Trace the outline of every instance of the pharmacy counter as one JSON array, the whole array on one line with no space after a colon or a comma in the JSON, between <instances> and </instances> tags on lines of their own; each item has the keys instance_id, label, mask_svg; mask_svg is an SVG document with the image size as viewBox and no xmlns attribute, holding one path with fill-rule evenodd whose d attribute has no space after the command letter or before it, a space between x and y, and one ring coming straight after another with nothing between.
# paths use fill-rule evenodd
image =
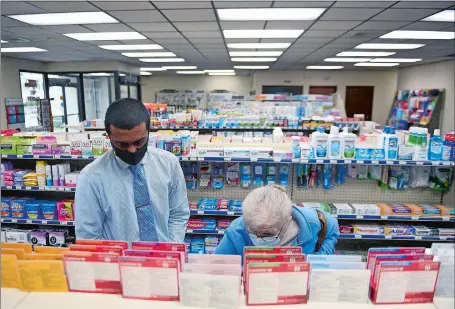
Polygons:
<instances>
[{"instance_id":1,"label":"pharmacy counter","mask_svg":"<svg viewBox=\"0 0 455 309\"><path fill-rule=\"evenodd\" d=\"M80 293L27 293L21 292L15 289L2 289L1 293L1 309L59 309L63 308L68 309L98 309L102 308L117 309L131 308L140 309L148 309L152 308L159 309L175 309L182 308L178 302L155 301L151 301L128 299L123 298L119 295ZM333 308L342 309L437 309L453 309L455 303L453 298L436 298L434 304L389 305L356 304L354 303L309 303L305 305L263 306L263 308L270 309L290 309L294 308L321 309ZM257 306L247 308L259 308ZM246 305L241 307L245 309Z\"/></svg>"}]
</instances>

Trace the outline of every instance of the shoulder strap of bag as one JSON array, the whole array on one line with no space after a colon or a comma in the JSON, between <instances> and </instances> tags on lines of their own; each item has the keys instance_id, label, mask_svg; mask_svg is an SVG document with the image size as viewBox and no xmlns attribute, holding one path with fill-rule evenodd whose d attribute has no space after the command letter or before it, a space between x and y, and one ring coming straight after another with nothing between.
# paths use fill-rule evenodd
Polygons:
<instances>
[{"instance_id":1,"label":"shoulder strap of bag","mask_svg":"<svg viewBox=\"0 0 455 309\"><path fill-rule=\"evenodd\" d=\"M313 251L317 252L319 251L326 237L327 233L327 221L325 216L321 211L317 210L316 210L321 226L320 232L318 234L318 240L315 246L315 250Z\"/></svg>"}]
</instances>

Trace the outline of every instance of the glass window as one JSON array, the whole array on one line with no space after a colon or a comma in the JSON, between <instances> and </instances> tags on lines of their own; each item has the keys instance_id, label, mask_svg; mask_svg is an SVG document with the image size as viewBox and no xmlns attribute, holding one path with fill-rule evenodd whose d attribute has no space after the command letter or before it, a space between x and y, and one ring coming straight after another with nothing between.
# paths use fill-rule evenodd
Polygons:
<instances>
[{"instance_id":1,"label":"glass window","mask_svg":"<svg viewBox=\"0 0 455 309\"><path fill-rule=\"evenodd\" d=\"M40 73L36 73L20 71L20 78L22 98L25 106L24 105L25 126L26 128L38 126L38 119L37 115L38 109L38 101L45 98L45 89L44 74Z\"/></svg>"},{"instance_id":2,"label":"glass window","mask_svg":"<svg viewBox=\"0 0 455 309\"><path fill-rule=\"evenodd\" d=\"M130 98L138 99L138 87L135 85L131 85L130 88Z\"/></svg>"},{"instance_id":3,"label":"glass window","mask_svg":"<svg viewBox=\"0 0 455 309\"><path fill-rule=\"evenodd\" d=\"M127 98L129 97L128 92L128 86L126 85L120 85L120 98Z\"/></svg>"},{"instance_id":4,"label":"glass window","mask_svg":"<svg viewBox=\"0 0 455 309\"><path fill-rule=\"evenodd\" d=\"M83 75L84 97L85 103L84 101L86 116L86 120L100 119L104 119L106 111L110 103L112 103L115 99L115 88L114 73L87 73Z\"/></svg>"}]
</instances>

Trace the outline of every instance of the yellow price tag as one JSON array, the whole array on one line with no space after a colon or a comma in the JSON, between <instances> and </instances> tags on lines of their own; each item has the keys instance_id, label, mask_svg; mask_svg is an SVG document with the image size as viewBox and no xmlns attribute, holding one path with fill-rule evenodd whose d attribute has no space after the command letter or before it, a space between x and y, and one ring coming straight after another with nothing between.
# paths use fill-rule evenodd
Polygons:
<instances>
[{"instance_id":1,"label":"yellow price tag","mask_svg":"<svg viewBox=\"0 0 455 309\"><path fill-rule=\"evenodd\" d=\"M1 288L21 288L21 282L20 280L16 256L12 254L1 254Z\"/></svg>"},{"instance_id":2,"label":"yellow price tag","mask_svg":"<svg viewBox=\"0 0 455 309\"><path fill-rule=\"evenodd\" d=\"M23 249L25 253L32 253L32 245L27 243L2 243L1 246L2 249L6 248L19 249Z\"/></svg>"},{"instance_id":3,"label":"yellow price tag","mask_svg":"<svg viewBox=\"0 0 455 309\"><path fill-rule=\"evenodd\" d=\"M26 260L18 261L18 265L22 288L23 291L36 292L66 292L68 291L66 279L64 274L63 261L46 261Z\"/></svg>"}]
</instances>

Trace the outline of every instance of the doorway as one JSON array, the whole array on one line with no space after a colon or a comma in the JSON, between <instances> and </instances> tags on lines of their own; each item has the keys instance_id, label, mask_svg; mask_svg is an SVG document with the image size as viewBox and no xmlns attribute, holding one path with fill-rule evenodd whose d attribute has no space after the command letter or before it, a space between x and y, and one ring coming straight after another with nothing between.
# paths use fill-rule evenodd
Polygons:
<instances>
[{"instance_id":1,"label":"doorway","mask_svg":"<svg viewBox=\"0 0 455 309\"><path fill-rule=\"evenodd\" d=\"M332 95L337 92L337 86L310 86L309 90L309 94L322 95Z\"/></svg>"},{"instance_id":2,"label":"doorway","mask_svg":"<svg viewBox=\"0 0 455 309\"><path fill-rule=\"evenodd\" d=\"M356 114L364 114L367 121L371 121L373 105L374 86L346 86L346 97L345 101L346 113L348 117L352 117Z\"/></svg>"},{"instance_id":3,"label":"doorway","mask_svg":"<svg viewBox=\"0 0 455 309\"><path fill-rule=\"evenodd\" d=\"M299 95L303 94L303 86L262 86L262 94L271 94L290 95Z\"/></svg>"}]
</instances>

